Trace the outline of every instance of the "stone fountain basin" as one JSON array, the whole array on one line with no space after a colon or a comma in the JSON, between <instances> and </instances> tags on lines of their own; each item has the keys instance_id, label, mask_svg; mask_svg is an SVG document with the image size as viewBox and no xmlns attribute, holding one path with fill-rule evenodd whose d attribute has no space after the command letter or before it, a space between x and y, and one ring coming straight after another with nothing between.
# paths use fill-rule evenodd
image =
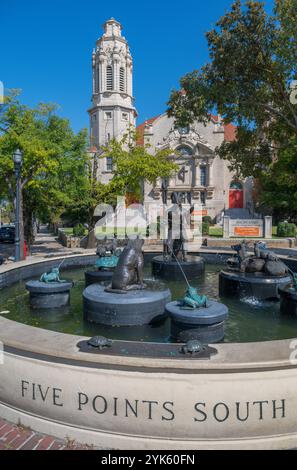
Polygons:
<instances>
[{"instance_id":1,"label":"stone fountain basin","mask_svg":"<svg viewBox=\"0 0 297 470\"><path fill-rule=\"evenodd\" d=\"M0 416L8 420L28 426L37 431L63 438L73 439L103 448L132 449L240 449L288 449L297 447L297 353L297 339L254 343L226 344L214 345L218 354L201 359L179 353L181 345L114 341L112 348L94 352L82 352L77 344L88 338L45 330L22 324L0 317L0 339L4 348L0 368ZM0 267L0 282L4 285L40 274L56 263L58 259L33 262ZM65 262L72 266L92 263L94 256L71 256Z\"/></svg>"},{"instance_id":2,"label":"stone fountain basin","mask_svg":"<svg viewBox=\"0 0 297 470\"><path fill-rule=\"evenodd\" d=\"M122 293L105 292L105 286L96 284L92 284L85 289L83 293L83 303L84 317L89 321L105 325L122 326L128 326L145 325L158 320L166 316L165 311L165 304L171 300L171 294L168 288L161 290L151 290L149 287L142 290L133 290Z\"/></svg>"}]
</instances>

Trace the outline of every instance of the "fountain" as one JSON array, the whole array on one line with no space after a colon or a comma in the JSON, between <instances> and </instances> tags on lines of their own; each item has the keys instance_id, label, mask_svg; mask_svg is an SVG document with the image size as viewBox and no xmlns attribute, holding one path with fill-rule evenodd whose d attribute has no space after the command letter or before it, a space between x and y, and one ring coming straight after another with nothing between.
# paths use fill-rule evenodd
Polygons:
<instances>
[{"instance_id":1,"label":"fountain","mask_svg":"<svg viewBox=\"0 0 297 470\"><path fill-rule=\"evenodd\" d=\"M265 243L259 241L254 243L254 255L248 254L248 245L245 240L241 243L231 247L238 253L227 261L227 268L221 271L219 277L219 293L223 296L229 296L252 297L259 300L279 298L279 288L285 286L290 283L291 279L289 275L287 266L272 252L268 250Z\"/></svg>"},{"instance_id":2,"label":"fountain","mask_svg":"<svg viewBox=\"0 0 297 470\"><path fill-rule=\"evenodd\" d=\"M292 280L293 282L286 286L282 286L279 288L280 302L280 312L284 315L293 315L297 316L297 273L290 271L292 275Z\"/></svg>"},{"instance_id":3,"label":"fountain","mask_svg":"<svg viewBox=\"0 0 297 470\"><path fill-rule=\"evenodd\" d=\"M194 339L182 344L170 339L170 322L168 318L163 322L143 327L114 328L82 321L82 295L85 267L93 262L93 256L87 253L68 256L64 267L71 270L68 275L76 281L71 293L70 315L65 320L52 323L47 309L37 322L36 311L30 308L24 284L32 275L39 276L58 264L57 259L37 259L17 265L6 265L0 268L0 341L5 345L3 363L1 367L0 412L2 418L39 432L86 443L95 447L130 449L210 449L295 449L297 444L296 417L291 411L297 408L296 387L296 317L279 315L279 304L275 302L259 302L257 306L242 302L235 296L225 299L231 317L226 323L224 343L216 344L214 348L204 346L205 341ZM196 279L195 293L188 289L184 298L180 281L168 281L173 296L185 315L192 314L196 306L199 315L210 301L201 292L216 300L218 274L217 253L209 253L206 274ZM130 295L129 286L135 284L135 279L130 278L131 284L127 283L126 270L122 270L124 282L121 286L121 277L116 277L106 293L123 299ZM141 294L150 289L149 286L132 291ZM151 271L148 263L144 273ZM128 293L111 292L118 289ZM101 287L94 284L88 288ZM56 380L49 383L51 376Z\"/></svg>"},{"instance_id":4,"label":"fountain","mask_svg":"<svg viewBox=\"0 0 297 470\"><path fill-rule=\"evenodd\" d=\"M171 335L173 339L183 342L194 340L198 340L205 344L219 342L224 338L224 322L228 316L228 309L225 305L215 301L209 301L205 295L199 295L197 289L190 285L181 265L179 264L180 269L184 277L187 284L187 289L184 297L180 300L171 302L166 305L166 311L171 319Z\"/></svg>"},{"instance_id":5,"label":"fountain","mask_svg":"<svg viewBox=\"0 0 297 470\"><path fill-rule=\"evenodd\" d=\"M97 247L96 254L98 258L95 264L96 270L90 270L86 271L85 276L85 283L86 287L94 283L110 280L112 277L114 268L117 266L118 260L121 253L121 249L117 247L117 239L108 240L105 236L104 244Z\"/></svg>"},{"instance_id":6,"label":"fountain","mask_svg":"<svg viewBox=\"0 0 297 470\"><path fill-rule=\"evenodd\" d=\"M98 323L105 325L120 326L145 325L164 317L165 304L171 299L171 294L168 288L157 290L157 283L153 281L146 285L143 280L143 268L144 262L142 248L144 241L138 238L129 242L121 254L117 265L112 276L111 285L107 287L97 284L93 284L87 287L83 293L83 302L84 316L88 321Z\"/></svg>"},{"instance_id":7,"label":"fountain","mask_svg":"<svg viewBox=\"0 0 297 470\"><path fill-rule=\"evenodd\" d=\"M160 255L153 258L152 263L152 271L155 276L168 280L178 280L183 278L179 265L180 264L188 279L193 279L204 273L205 267L203 258L196 256L191 256L186 253L185 246L185 241L183 231L182 208L181 194L177 192L173 192L171 199L173 204L175 204L175 210L179 219L179 233L176 239L173 227L173 215L174 211L167 211L168 217L168 235L163 244L163 255ZM164 206L167 208L168 194L168 183L166 179L162 183L162 197Z\"/></svg>"}]
</instances>

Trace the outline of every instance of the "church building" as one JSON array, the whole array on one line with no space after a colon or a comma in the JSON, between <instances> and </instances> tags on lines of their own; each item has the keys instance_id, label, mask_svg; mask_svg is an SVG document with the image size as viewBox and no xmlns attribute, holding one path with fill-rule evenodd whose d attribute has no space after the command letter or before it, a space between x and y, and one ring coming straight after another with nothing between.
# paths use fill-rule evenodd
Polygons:
<instances>
[{"instance_id":1,"label":"church building","mask_svg":"<svg viewBox=\"0 0 297 470\"><path fill-rule=\"evenodd\" d=\"M219 221L223 213L236 209L248 213L252 208L252 184L250 180L240 181L229 170L226 162L216 154L216 149L224 141L231 141L235 139L236 127L232 124L224 125L219 116L212 116L206 126L198 122L184 128L176 127L174 120L165 113L137 126L138 136L138 145L149 145L148 151L153 153L160 149L172 149L172 158L179 164L179 171L169 181L168 193L179 192L185 204L202 204L202 215L207 215ZM112 18L104 24L104 34L97 42L92 57L93 81L92 106L89 110L90 122L90 137L92 151L97 152L113 138L121 139L130 126L136 126L137 111L134 104L133 89L133 62L128 44L122 33L122 25ZM113 166L111 156L99 160L98 176L103 183L108 182L112 176ZM161 181L154 187L146 184L144 197L146 201L161 201Z\"/></svg>"}]
</instances>

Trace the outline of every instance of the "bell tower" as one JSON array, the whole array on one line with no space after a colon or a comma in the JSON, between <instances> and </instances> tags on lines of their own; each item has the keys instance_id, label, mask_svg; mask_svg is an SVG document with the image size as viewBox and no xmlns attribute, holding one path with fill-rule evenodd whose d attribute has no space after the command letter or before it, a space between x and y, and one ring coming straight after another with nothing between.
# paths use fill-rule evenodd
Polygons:
<instances>
[{"instance_id":1,"label":"bell tower","mask_svg":"<svg viewBox=\"0 0 297 470\"><path fill-rule=\"evenodd\" d=\"M128 44L126 40L122 35L122 25L112 18L103 25L104 31L102 37L97 40L96 47L93 51L92 58L93 85L92 86L92 107L88 110L90 118L90 135L91 147L99 148L105 145L113 138L120 139L131 126L135 127L135 121L137 114L134 104L132 85L132 78L133 66L132 59Z\"/></svg>"}]
</instances>

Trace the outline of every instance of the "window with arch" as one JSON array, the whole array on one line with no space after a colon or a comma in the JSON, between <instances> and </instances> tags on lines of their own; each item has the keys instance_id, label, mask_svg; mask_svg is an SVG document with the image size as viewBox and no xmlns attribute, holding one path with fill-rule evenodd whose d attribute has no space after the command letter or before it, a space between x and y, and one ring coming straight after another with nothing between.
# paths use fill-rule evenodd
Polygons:
<instances>
[{"instance_id":1,"label":"window with arch","mask_svg":"<svg viewBox=\"0 0 297 470\"><path fill-rule=\"evenodd\" d=\"M99 92L100 90L100 72L98 67L96 73L97 82L97 86L96 91Z\"/></svg>"},{"instance_id":2,"label":"window with arch","mask_svg":"<svg viewBox=\"0 0 297 470\"><path fill-rule=\"evenodd\" d=\"M124 67L120 67L119 78L119 84L120 90L121 92L125 92L125 71Z\"/></svg>"},{"instance_id":3,"label":"window with arch","mask_svg":"<svg viewBox=\"0 0 297 470\"><path fill-rule=\"evenodd\" d=\"M200 166L200 185L203 186L207 186L207 167L205 166Z\"/></svg>"},{"instance_id":4,"label":"window with arch","mask_svg":"<svg viewBox=\"0 0 297 470\"><path fill-rule=\"evenodd\" d=\"M112 157L106 157L106 171L111 172L113 171L113 161Z\"/></svg>"},{"instance_id":5,"label":"window with arch","mask_svg":"<svg viewBox=\"0 0 297 470\"><path fill-rule=\"evenodd\" d=\"M111 65L108 65L106 69L106 86L107 90L113 90L113 69Z\"/></svg>"},{"instance_id":6,"label":"window with arch","mask_svg":"<svg viewBox=\"0 0 297 470\"><path fill-rule=\"evenodd\" d=\"M233 190L231 189L236 190L241 190L243 189L242 184L241 182L237 181L232 181L230 184L230 189Z\"/></svg>"},{"instance_id":7,"label":"window with arch","mask_svg":"<svg viewBox=\"0 0 297 470\"><path fill-rule=\"evenodd\" d=\"M181 155L186 156L192 156L193 152L191 148L187 146L181 146L176 149Z\"/></svg>"}]
</instances>

